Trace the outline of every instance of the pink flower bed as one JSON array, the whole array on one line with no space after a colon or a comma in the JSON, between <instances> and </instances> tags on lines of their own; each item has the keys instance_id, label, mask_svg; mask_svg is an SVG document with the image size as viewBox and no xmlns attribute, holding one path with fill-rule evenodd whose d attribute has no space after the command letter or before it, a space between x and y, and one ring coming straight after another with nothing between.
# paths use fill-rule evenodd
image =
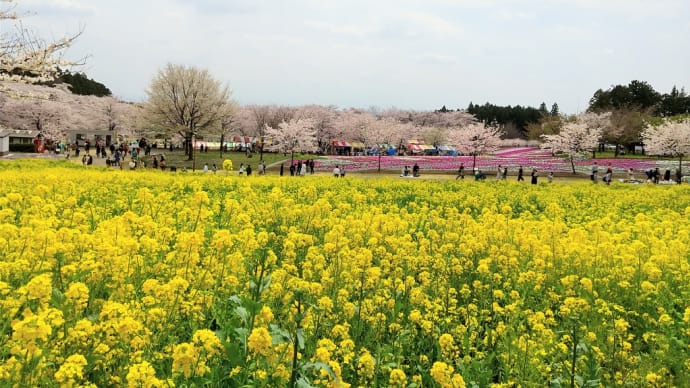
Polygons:
<instances>
[{"instance_id":1,"label":"pink flower bed","mask_svg":"<svg viewBox=\"0 0 690 388\"><path fill-rule=\"evenodd\" d=\"M513 172L522 165L527 175L533 167L541 171L566 172L572 172L569 159L551 156L550 152L532 147L522 147L511 149L501 150L492 155L484 155L476 157L476 166L481 170L488 172L495 171L499 165L506 167ZM413 166L416 162L422 171L426 170L445 171L456 171L462 162L464 164L466 171L470 171L473 163L473 156L382 156L380 160L382 170L401 170L406 166ZM379 156L329 156L325 159L317 159L315 168L322 171L332 170L336 165L343 166L349 171L368 171L377 170L379 165ZM641 172L649 168L659 167L661 169L674 168L672 162L658 161L646 159L603 159L596 159L601 171L610 163L616 172L624 172L631 168L637 172ZM580 173L588 173L594 160L589 159L575 160L576 171Z\"/></svg>"}]
</instances>

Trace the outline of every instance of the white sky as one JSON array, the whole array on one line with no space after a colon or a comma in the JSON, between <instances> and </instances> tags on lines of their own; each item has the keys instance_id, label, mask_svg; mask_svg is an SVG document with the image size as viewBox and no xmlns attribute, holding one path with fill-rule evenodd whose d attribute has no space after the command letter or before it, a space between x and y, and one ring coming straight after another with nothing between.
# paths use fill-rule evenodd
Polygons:
<instances>
[{"instance_id":1,"label":"white sky","mask_svg":"<svg viewBox=\"0 0 690 388\"><path fill-rule=\"evenodd\" d=\"M60 37L84 27L84 33L66 55L73 59L88 55L88 64L80 70L110 88L116 96L132 101L142 101L152 76L169 61L208 69L219 79L229 84L238 103L293 105L314 104L365 108L370 107L427 110L441 108L466 108L469 102L537 106L542 102L557 102L564 113L576 113L585 109L595 90L636 80L647 81L659 92L669 92L673 85L690 87L690 1L682 0L284 0L19 0L19 10L30 10L32 15L24 18L24 25L33 28L45 38Z\"/></svg>"}]
</instances>

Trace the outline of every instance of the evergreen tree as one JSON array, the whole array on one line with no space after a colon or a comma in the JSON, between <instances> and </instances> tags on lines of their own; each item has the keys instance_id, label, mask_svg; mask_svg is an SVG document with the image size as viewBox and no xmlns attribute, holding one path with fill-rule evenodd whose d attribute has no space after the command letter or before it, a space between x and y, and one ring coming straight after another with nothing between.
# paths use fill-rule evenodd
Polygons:
<instances>
[{"instance_id":1,"label":"evergreen tree","mask_svg":"<svg viewBox=\"0 0 690 388\"><path fill-rule=\"evenodd\" d=\"M560 115L559 107L557 103L554 102L551 108L550 114L553 116L557 116Z\"/></svg>"}]
</instances>

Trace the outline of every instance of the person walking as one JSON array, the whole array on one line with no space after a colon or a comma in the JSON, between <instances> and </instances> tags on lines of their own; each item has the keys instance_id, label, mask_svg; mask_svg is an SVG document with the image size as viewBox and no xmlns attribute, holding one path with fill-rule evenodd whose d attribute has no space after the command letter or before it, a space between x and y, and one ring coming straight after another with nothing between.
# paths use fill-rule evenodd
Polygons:
<instances>
[{"instance_id":1,"label":"person walking","mask_svg":"<svg viewBox=\"0 0 690 388\"><path fill-rule=\"evenodd\" d=\"M456 180L459 179L464 180L464 163L461 163L458 169L457 176L456 175Z\"/></svg>"},{"instance_id":2,"label":"person walking","mask_svg":"<svg viewBox=\"0 0 690 388\"><path fill-rule=\"evenodd\" d=\"M518 175L517 179L520 183L520 181L524 181L524 177L523 175L524 173L523 168L520 164L518 171Z\"/></svg>"}]
</instances>

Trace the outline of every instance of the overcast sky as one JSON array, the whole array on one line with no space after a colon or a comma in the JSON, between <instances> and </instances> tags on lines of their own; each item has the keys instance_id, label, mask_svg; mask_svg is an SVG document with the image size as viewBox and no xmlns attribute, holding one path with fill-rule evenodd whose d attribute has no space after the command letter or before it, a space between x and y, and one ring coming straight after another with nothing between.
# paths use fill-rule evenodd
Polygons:
<instances>
[{"instance_id":1,"label":"overcast sky","mask_svg":"<svg viewBox=\"0 0 690 388\"><path fill-rule=\"evenodd\" d=\"M67 54L71 59L89 55L84 73L111 88L115 95L129 101L144 101L150 80L166 63L185 64L209 69L215 77L230 85L235 99L241 104L334 105L340 108L369 107L427 110L441 107L466 108L469 102L505 105L532 105L557 102L564 113L582 112L595 90L636 80L647 81L659 92L668 92L674 85L690 87L690 0L348 0L19 0L20 9L31 11L32 16L24 18L24 25L33 28L45 38L58 37L83 29L83 34Z\"/></svg>"}]
</instances>

